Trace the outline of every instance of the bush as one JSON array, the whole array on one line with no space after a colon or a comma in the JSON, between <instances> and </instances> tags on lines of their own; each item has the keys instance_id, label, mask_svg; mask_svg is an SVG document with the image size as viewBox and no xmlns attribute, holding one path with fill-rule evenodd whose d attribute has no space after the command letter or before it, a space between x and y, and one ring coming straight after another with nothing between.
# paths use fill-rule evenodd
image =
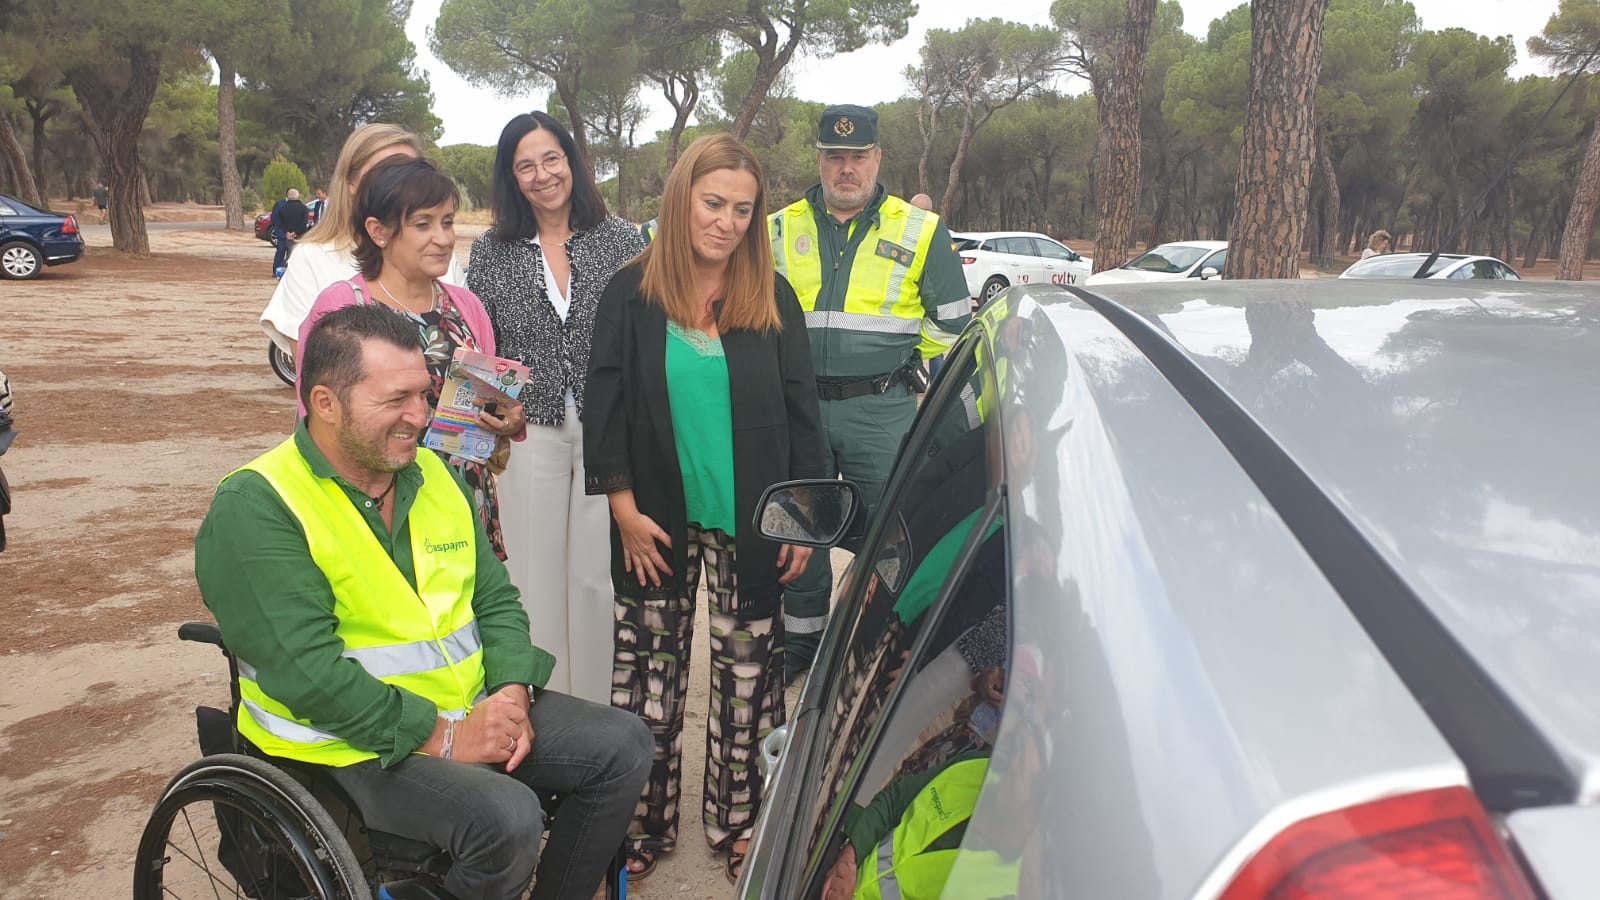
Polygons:
<instances>
[{"instance_id":1,"label":"bush","mask_svg":"<svg viewBox=\"0 0 1600 900\"><path fill-rule=\"evenodd\" d=\"M301 193L303 202L309 195L308 184L306 177L300 167L294 163L280 157L267 165L262 175L260 197L269 205L283 199L289 189L298 189Z\"/></svg>"},{"instance_id":2,"label":"bush","mask_svg":"<svg viewBox=\"0 0 1600 900\"><path fill-rule=\"evenodd\" d=\"M246 212L260 211L264 209L261 195L253 186L244 186L241 192L241 201L242 210Z\"/></svg>"}]
</instances>

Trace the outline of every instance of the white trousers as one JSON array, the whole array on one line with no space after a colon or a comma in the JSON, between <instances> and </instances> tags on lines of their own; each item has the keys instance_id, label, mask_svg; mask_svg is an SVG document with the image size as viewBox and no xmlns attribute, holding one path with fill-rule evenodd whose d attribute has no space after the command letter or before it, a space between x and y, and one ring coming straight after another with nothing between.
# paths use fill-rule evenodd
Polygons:
<instances>
[{"instance_id":1,"label":"white trousers","mask_svg":"<svg viewBox=\"0 0 1600 900\"><path fill-rule=\"evenodd\" d=\"M585 496L582 432L574 407L569 406L562 426L529 425L527 440L513 445L507 470L499 479L501 523L507 550L507 568L530 618L532 643L554 654L558 661L548 685L550 689L605 705L610 704L613 663L613 600L610 576L609 508L605 496Z\"/></svg>"}]
</instances>

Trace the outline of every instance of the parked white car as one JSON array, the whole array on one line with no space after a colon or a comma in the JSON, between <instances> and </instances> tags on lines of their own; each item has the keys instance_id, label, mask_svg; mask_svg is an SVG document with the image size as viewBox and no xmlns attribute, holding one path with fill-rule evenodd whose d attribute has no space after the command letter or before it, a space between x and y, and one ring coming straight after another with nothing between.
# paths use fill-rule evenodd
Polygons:
<instances>
[{"instance_id":1,"label":"parked white car","mask_svg":"<svg viewBox=\"0 0 1600 900\"><path fill-rule=\"evenodd\" d=\"M1442 253L1437 255L1428 273L1427 278L1465 280L1471 279L1520 280L1515 270L1501 260L1492 257L1460 254ZM1413 278L1430 254L1424 253L1396 253L1375 255L1354 263L1338 277L1344 278Z\"/></svg>"},{"instance_id":2,"label":"parked white car","mask_svg":"<svg viewBox=\"0 0 1600 900\"><path fill-rule=\"evenodd\" d=\"M952 233L953 244L961 258L970 296L983 303L1011 284L1053 283L1060 285L1079 284L1092 273L1092 261L1044 234L1025 232Z\"/></svg>"},{"instance_id":3,"label":"parked white car","mask_svg":"<svg viewBox=\"0 0 1600 900\"><path fill-rule=\"evenodd\" d=\"M1102 271L1089 277L1084 283L1090 285L1175 281L1187 278L1220 279L1226 261L1228 244L1224 241L1186 241L1159 245L1119 267Z\"/></svg>"}]
</instances>

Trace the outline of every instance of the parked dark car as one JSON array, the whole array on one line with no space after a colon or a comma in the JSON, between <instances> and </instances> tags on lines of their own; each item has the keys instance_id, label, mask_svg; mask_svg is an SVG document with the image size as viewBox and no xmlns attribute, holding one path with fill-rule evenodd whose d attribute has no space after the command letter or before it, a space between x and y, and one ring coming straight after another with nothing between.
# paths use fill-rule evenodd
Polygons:
<instances>
[{"instance_id":1,"label":"parked dark car","mask_svg":"<svg viewBox=\"0 0 1600 900\"><path fill-rule=\"evenodd\" d=\"M738 897L815 900L829 875L872 896L1259 900L1292 897L1588 900L1600 893L1600 554L1600 481L1592 464L1600 436L1600 288L1578 283L1425 280L1189 281L1090 288L1014 287L994 298L956 342L917 417L837 595L821 648L788 723L765 740L766 792ZM853 485L816 482L772 490L755 529L773 539L833 544Z\"/></svg>"},{"instance_id":2,"label":"parked dark car","mask_svg":"<svg viewBox=\"0 0 1600 900\"><path fill-rule=\"evenodd\" d=\"M84 243L75 218L40 210L9 196L0 194L0 278L22 280L36 278L46 266L55 266L76 261L83 253Z\"/></svg>"}]
</instances>

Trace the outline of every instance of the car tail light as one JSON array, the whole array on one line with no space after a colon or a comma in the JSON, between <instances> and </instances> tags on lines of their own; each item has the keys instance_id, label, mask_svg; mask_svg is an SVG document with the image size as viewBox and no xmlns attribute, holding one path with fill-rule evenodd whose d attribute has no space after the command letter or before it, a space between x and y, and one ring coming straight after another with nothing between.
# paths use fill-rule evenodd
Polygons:
<instances>
[{"instance_id":1,"label":"car tail light","mask_svg":"<svg viewBox=\"0 0 1600 900\"><path fill-rule=\"evenodd\" d=\"M963 255L961 259L963 265L967 265L972 264L976 262L976 257Z\"/></svg>"},{"instance_id":2,"label":"car tail light","mask_svg":"<svg viewBox=\"0 0 1600 900\"><path fill-rule=\"evenodd\" d=\"M61 229L61 233L65 235L70 235L80 233L74 217L70 216L65 217L65 221Z\"/></svg>"},{"instance_id":3,"label":"car tail light","mask_svg":"<svg viewBox=\"0 0 1600 900\"><path fill-rule=\"evenodd\" d=\"M1274 838L1251 859L1223 893L1221 900L1451 900L1533 900L1532 892L1471 792L1462 786L1402 795L1330 812L1294 824Z\"/></svg>"}]
</instances>

